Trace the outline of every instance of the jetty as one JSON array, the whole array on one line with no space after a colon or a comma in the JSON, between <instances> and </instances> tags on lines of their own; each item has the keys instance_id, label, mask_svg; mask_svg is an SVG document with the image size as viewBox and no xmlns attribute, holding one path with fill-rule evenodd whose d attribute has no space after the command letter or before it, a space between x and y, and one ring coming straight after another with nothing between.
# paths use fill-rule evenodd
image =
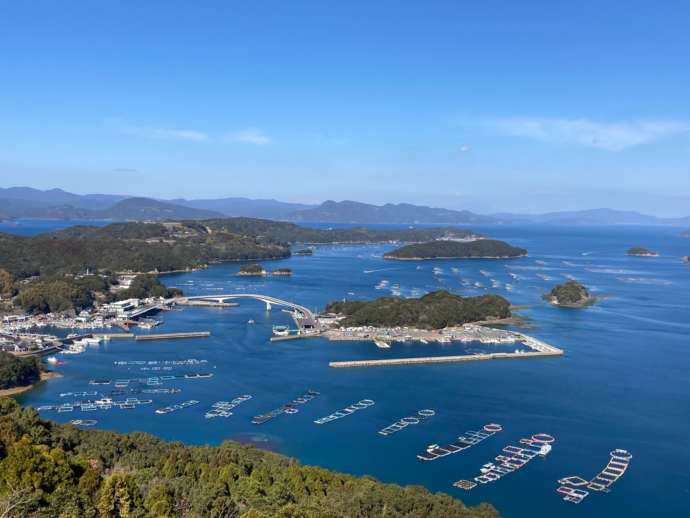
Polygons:
<instances>
[{"instance_id":1,"label":"jetty","mask_svg":"<svg viewBox=\"0 0 690 518\"><path fill-rule=\"evenodd\" d=\"M556 352L530 352L508 353L490 353L482 354L422 357L401 358L391 359L369 360L337 361L329 362L329 367L338 368L377 367L385 366L454 363L489 360L504 359L522 359L559 356L563 355L563 350Z\"/></svg>"},{"instance_id":2,"label":"jetty","mask_svg":"<svg viewBox=\"0 0 690 518\"><path fill-rule=\"evenodd\" d=\"M136 336L132 333L94 333L92 338L98 338L106 341L114 339L131 339Z\"/></svg>"},{"instance_id":3,"label":"jetty","mask_svg":"<svg viewBox=\"0 0 690 518\"><path fill-rule=\"evenodd\" d=\"M197 338L204 338L209 337L211 333L208 331L203 331L201 332L190 332L168 333L153 334L143 335L136 335L134 340L139 341L163 340L174 339Z\"/></svg>"},{"instance_id":4,"label":"jetty","mask_svg":"<svg viewBox=\"0 0 690 518\"><path fill-rule=\"evenodd\" d=\"M561 356L565 353L560 349L530 336L519 333L489 329L497 336L486 337L481 343L508 343L508 339L513 343L519 342L532 350L526 351L517 349L513 352L477 353L473 354L381 359L342 361L329 362L329 367L336 368L376 367L387 366L451 363L505 359L523 359ZM459 330L453 333L435 336L435 339L446 343L455 340L466 342L475 336L477 326L465 326L469 332L465 334L458 334ZM422 339L420 334L416 339ZM347 340L354 339L348 336ZM423 338L427 340L431 338Z\"/></svg>"}]
</instances>

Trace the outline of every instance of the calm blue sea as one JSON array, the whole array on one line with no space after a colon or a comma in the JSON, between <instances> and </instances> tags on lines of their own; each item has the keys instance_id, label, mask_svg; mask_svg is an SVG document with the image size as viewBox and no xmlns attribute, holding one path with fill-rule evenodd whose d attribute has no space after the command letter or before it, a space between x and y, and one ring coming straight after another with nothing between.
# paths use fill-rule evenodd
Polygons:
<instances>
[{"instance_id":1,"label":"calm blue sea","mask_svg":"<svg viewBox=\"0 0 690 518\"><path fill-rule=\"evenodd\" d=\"M390 246L319 246L312 257L294 257L267 265L293 268L293 278L238 278L239 264L218 265L200 272L167 276L165 282L190 294L251 292L275 295L316 309L337 298L366 299L389 293L374 288L382 279L398 285L404 297L442 288L465 295L492 292L508 297L532 323L526 332L566 350L564 358L361 369L330 369L327 362L337 360L457 353L461 346L395 344L390 350L379 350L371 343L332 343L320 338L270 343L271 325L291 323L288 315L276 308L267 313L263 304L251 300L229 309L186 309L162 314L160 331L210 330L209 339L141 343L118 340L66 359L62 379L51 381L21 398L22 403L35 406L60 402L60 392L91 390L91 378L129 378L149 375L135 366L115 367L116 360L207 359L206 368L175 368L175 372L211 370L212 379L174 382L182 394L154 396L154 405L128 410L43 415L64 422L78 417L98 419L100 428L122 431L140 430L198 445L236 438L291 455L306 463L403 484L421 484L434 491L445 491L471 504L488 500L506 517L629 516L686 515L690 488L690 354L690 266L681 264L680 256L690 254L690 239L678 237L680 229L660 227L571 227L506 226L477 228L484 233L529 249L529 258L489 261L392 262L381 259ZM507 445L540 431L557 437L551 454L494 483L466 492L450 486L457 479L473 477ZM593 493L578 506L564 502L555 491L558 479L572 474L591 479L606 463L613 448L625 448L634 454L630 468L609 494ZM446 444L465 431L491 422L501 423L503 431L468 451L432 462L420 462L414 457L430 443ZM549 288L573 276L606 299L585 310L567 310L551 307L540 299ZM293 415L283 415L264 425L251 425L251 417L285 403L311 387L322 394ZM376 434L379 429L424 407L436 410L437 416L386 438ZM254 396L227 419L205 420L203 415L212 403L246 393ZM312 421L364 398L376 400L375 406L320 427ZM199 399L200 405L172 414L154 415L154 408L189 399ZM628 258L624 251L635 244L659 251L660 258ZM482 283L482 288L464 289L461 279ZM501 283L494 290L482 269Z\"/></svg>"}]
</instances>

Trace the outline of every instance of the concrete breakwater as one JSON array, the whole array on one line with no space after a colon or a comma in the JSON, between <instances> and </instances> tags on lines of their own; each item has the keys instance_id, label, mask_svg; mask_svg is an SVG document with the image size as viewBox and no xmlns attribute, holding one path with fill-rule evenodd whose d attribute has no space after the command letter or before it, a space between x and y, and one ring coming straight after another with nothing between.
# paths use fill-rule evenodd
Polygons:
<instances>
[{"instance_id":1,"label":"concrete breakwater","mask_svg":"<svg viewBox=\"0 0 690 518\"><path fill-rule=\"evenodd\" d=\"M400 365L433 364L463 362L502 359L523 359L543 357L559 356L563 355L563 351L558 350L558 352L544 352L538 351L532 352L510 353L493 353L466 355L403 358L374 360L340 361L329 362L329 367L338 368L373 367Z\"/></svg>"},{"instance_id":2,"label":"concrete breakwater","mask_svg":"<svg viewBox=\"0 0 690 518\"><path fill-rule=\"evenodd\" d=\"M516 350L514 352L476 353L474 354L365 360L329 362L329 366L335 368L369 367L399 365L446 363L492 360L497 359L517 359L538 358L560 356L564 354L562 350L528 335L512 331L507 331L469 324L461 327L439 330L399 329L395 330L375 328L357 329L338 331L330 331L325 334L331 340L371 340L375 342L384 339L390 341L412 341L449 343L454 341L465 342L477 341L486 344L522 344L531 350Z\"/></svg>"},{"instance_id":3,"label":"concrete breakwater","mask_svg":"<svg viewBox=\"0 0 690 518\"><path fill-rule=\"evenodd\" d=\"M211 333L207 331L201 332L191 332L169 333L156 334L142 335L136 335L135 338L136 341L145 341L158 340L173 339L196 338L202 338L209 337Z\"/></svg>"}]
</instances>

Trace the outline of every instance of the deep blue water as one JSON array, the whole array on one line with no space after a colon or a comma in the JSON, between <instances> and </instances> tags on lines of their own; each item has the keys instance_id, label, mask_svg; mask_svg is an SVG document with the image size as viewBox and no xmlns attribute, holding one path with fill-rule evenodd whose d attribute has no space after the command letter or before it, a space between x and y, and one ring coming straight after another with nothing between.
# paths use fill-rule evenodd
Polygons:
<instances>
[{"instance_id":1,"label":"deep blue water","mask_svg":"<svg viewBox=\"0 0 690 518\"><path fill-rule=\"evenodd\" d=\"M267 314L263 304L251 300L231 309L186 309L162 314L162 331L211 330L209 339L155 342L114 341L76 357L65 357L62 379L51 381L20 399L34 406L61 401L60 392L90 390L88 379L146 376L136 367L115 367L113 360L207 358L209 366L184 370L212 370L212 379L175 382L182 394L154 396L155 405L129 410L44 415L63 422L78 417L98 419L101 428L123 431L141 430L191 443L218 443L225 439L243 439L298 458L303 462L404 484L421 484L435 491L445 491L471 504L488 500L506 516L649 516L686 514L690 483L690 387L688 346L690 333L690 266L681 264L680 257L690 253L690 239L678 237L679 229L658 227L503 227L478 227L478 231L529 249L529 258L489 261L390 262L380 258L390 245L318 247L313 257L296 257L271 263L270 267L288 266L295 272L292 278L238 278L239 264L218 265L199 272L167 276L165 282L190 294L253 292L269 294L315 308L340 298L372 298L386 293L373 287L383 279L399 285L405 296L442 288L468 295L494 291L527 308L520 311L534 326L526 332L566 350L563 358L359 369L331 369L326 365L333 360L455 353L461 346L396 344L389 350L379 350L371 343L333 343L319 338L270 343L271 325L291 322L277 307ZM539 431L556 436L553 453L494 483L467 492L450 487L456 479L471 478L504 447ZM579 507L562 501L555 491L558 477L577 475L590 479L607 463L609 450L623 447L634 454L630 468L609 494L592 493ZM505 430L468 451L432 462L422 463L414 457L430 443L446 444L465 431L491 422L501 423ZM585 310L563 310L543 303L542 294L571 274L606 299ZM262 426L251 425L251 417L287 402L311 387L322 395L301 408L298 414L281 416ZM388 437L378 436L377 430L424 407L435 409L436 417ZM203 415L213 402L245 393L254 395L227 419L205 420ZM312 421L364 398L374 399L377 405L321 427ZM488 270L502 285L511 282L515 289L463 289L460 278L490 284L478 270ZM200 399L201 405L172 414L155 416L153 408L188 399ZM659 251L660 258L628 258L624 251L635 244ZM513 282L507 272L517 273L522 279ZM444 269L442 275L433 275L435 265Z\"/></svg>"}]
</instances>

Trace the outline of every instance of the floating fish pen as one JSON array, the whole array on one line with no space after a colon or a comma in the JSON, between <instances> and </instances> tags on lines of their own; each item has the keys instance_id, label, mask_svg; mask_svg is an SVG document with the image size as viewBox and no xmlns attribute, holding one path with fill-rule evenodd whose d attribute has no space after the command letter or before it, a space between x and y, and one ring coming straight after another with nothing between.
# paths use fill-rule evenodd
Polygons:
<instances>
[{"instance_id":1,"label":"floating fish pen","mask_svg":"<svg viewBox=\"0 0 690 518\"><path fill-rule=\"evenodd\" d=\"M232 416L232 410L244 402L252 398L252 395L242 395L230 401L221 401L214 403L209 411L205 413L205 418L228 417Z\"/></svg>"},{"instance_id":2,"label":"floating fish pen","mask_svg":"<svg viewBox=\"0 0 690 518\"><path fill-rule=\"evenodd\" d=\"M347 407L335 412L325 417L315 420L314 423L321 425L343 418L356 412L370 407L376 403L372 400L368 399L363 399L358 402L351 405Z\"/></svg>"},{"instance_id":3,"label":"floating fish pen","mask_svg":"<svg viewBox=\"0 0 690 518\"><path fill-rule=\"evenodd\" d=\"M480 470L480 474L473 479L475 483L485 484L496 481L509 474L523 467L537 456L544 457L549 454L552 449L552 445L555 441L554 437L545 433L540 433L527 438L520 439L521 447L510 445L503 448L504 453L495 457L495 462L490 462L483 465ZM465 480L458 480L453 486L468 490L476 486L469 487Z\"/></svg>"},{"instance_id":4,"label":"floating fish pen","mask_svg":"<svg viewBox=\"0 0 690 518\"><path fill-rule=\"evenodd\" d=\"M251 422L254 424L262 424L282 414L294 414L299 412L297 406L305 404L319 395L319 392L312 390L308 390L308 391L289 402L267 413L258 415L253 418Z\"/></svg>"},{"instance_id":5,"label":"floating fish pen","mask_svg":"<svg viewBox=\"0 0 690 518\"><path fill-rule=\"evenodd\" d=\"M151 404L153 401L149 399L127 398L123 400L114 400L108 397L101 397L103 398L92 400L78 400L57 405L45 405L37 408L38 412L45 411L55 411L59 413L78 411L86 412L95 411L110 410L114 408L125 409L133 409L139 406Z\"/></svg>"},{"instance_id":6,"label":"floating fish pen","mask_svg":"<svg viewBox=\"0 0 690 518\"><path fill-rule=\"evenodd\" d=\"M424 409L418 411L414 416L406 417L378 431L379 435L386 436L396 433L405 428L411 425L415 425L435 415L435 411L430 409Z\"/></svg>"},{"instance_id":7,"label":"floating fish pen","mask_svg":"<svg viewBox=\"0 0 690 518\"><path fill-rule=\"evenodd\" d=\"M455 487L460 488L458 489L470 490L477 486L477 483L475 482L470 481L466 480L458 480L452 485Z\"/></svg>"},{"instance_id":8,"label":"floating fish pen","mask_svg":"<svg viewBox=\"0 0 690 518\"><path fill-rule=\"evenodd\" d=\"M441 446L434 444L429 445L424 453L417 455L418 460L429 461L436 460L443 457L463 451L470 448L491 437L502 430L501 426L495 423L491 423L486 425L479 431L468 430L464 435L458 437L456 441L447 445Z\"/></svg>"},{"instance_id":9,"label":"floating fish pen","mask_svg":"<svg viewBox=\"0 0 690 518\"><path fill-rule=\"evenodd\" d=\"M621 449L617 449L610 452L610 458L606 466L602 471L589 481L577 476L569 476L558 480L559 486L556 491L563 495L563 500L576 504L580 503L591 493L583 488L585 487L591 491L606 492L610 492L610 486L623 476L629 466L632 454L626 450Z\"/></svg>"},{"instance_id":10,"label":"floating fish pen","mask_svg":"<svg viewBox=\"0 0 690 518\"><path fill-rule=\"evenodd\" d=\"M96 420L84 419L85 420L80 419L70 420L69 424L71 424L75 426L88 427L94 426L98 423L97 422Z\"/></svg>"},{"instance_id":11,"label":"floating fish pen","mask_svg":"<svg viewBox=\"0 0 690 518\"><path fill-rule=\"evenodd\" d=\"M89 381L89 385L109 385L114 384L116 388L124 389L130 386L130 384L139 384L151 386L154 385L160 385L164 382L176 380L205 379L213 377L214 373L200 372L193 372L184 374L153 376L145 378L117 379L118 380L104 379L94 379Z\"/></svg>"},{"instance_id":12,"label":"floating fish pen","mask_svg":"<svg viewBox=\"0 0 690 518\"><path fill-rule=\"evenodd\" d=\"M176 394L181 392L182 390L178 388L157 388L153 389L142 389L141 392L147 394Z\"/></svg>"},{"instance_id":13,"label":"floating fish pen","mask_svg":"<svg viewBox=\"0 0 690 518\"><path fill-rule=\"evenodd\" d=\"M161 408L158 409L154 412L157 414L166 414L175 412L195 405L200 402L196 400L188 400L190 401L185 401L181 403Z\"/></svg>"},{"instance_id":14,"label":"floating fish pen","mask_svg":"<svg viewBox=\"0 0 690 518\"><path fill-rule=\"evenodd\" d=\"M59 397L94 397L98 395L98 393L94 391L95 392L70 392L60 393Z\"/></svg>"},{"instance_id":15,"label":"floating fish pen","mask_svg":"<svg viewBox=\"0 0 690 518\"><path fill-rule=\"evenodd\" d=\"M191 365L199 365L208 363L208 360L202 359L202 360L191 358L192 359L172 360L124 360L114 361L113 364L117 366L135 366L168 365L176 366Z\"/></svg>"}]
</instances>

